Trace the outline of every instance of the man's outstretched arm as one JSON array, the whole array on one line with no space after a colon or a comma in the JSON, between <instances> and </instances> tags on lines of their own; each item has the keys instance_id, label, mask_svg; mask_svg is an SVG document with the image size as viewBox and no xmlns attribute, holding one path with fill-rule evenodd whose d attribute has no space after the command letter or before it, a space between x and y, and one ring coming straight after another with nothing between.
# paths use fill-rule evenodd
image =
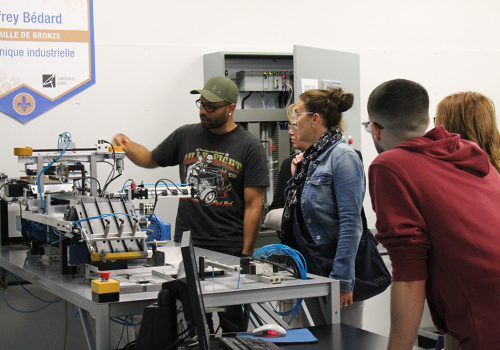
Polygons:
<instances>
[{"instance_id":1,"label":"man's outstretched arm","mask_svg":"<svg viewBox=\"0 0 500 350\"><path fill-rule=\"evenodd\" d=\"M137 143L131 141L128 136L121 134L117 134L113 140L113 146L122 146L125 152L125 154L132 162L138 166L145 168L154 168L159 167L153 159L151 152L145 147Z\"/></svg>"}]
</instances>

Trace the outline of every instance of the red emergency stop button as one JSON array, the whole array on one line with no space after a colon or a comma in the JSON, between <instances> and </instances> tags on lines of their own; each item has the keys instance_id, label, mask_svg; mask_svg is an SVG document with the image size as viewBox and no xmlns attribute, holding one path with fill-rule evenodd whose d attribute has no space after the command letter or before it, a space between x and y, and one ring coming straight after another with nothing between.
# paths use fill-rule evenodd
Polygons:
<instances>
[{"instance_id":1,"label":"red emergency stop button","mask_svg":"<svg viewBox=\"0 0 500 350\"><path fill-rule=\"evenodd\" d=\"M102 280L104 281L109 279L111 272L112 271L99 271L99 272L101 279Z\"/></svg>"}]
</instances>

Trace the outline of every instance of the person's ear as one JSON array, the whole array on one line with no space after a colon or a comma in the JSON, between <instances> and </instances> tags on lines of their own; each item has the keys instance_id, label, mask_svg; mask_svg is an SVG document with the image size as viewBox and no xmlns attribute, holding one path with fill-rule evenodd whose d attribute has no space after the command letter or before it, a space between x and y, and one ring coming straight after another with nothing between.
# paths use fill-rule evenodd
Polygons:
<instances>
[{"instance_id":1,"label":"person's ear","mask_svg":"<svg viewBox=\"0 0 500 350\"><path fill-rule=\"evenodd\" d=\"M380 136L381 130L376 123L371 123L370 127L374 138L375 140L380 141Z\"/></svg>"},{"instance_id":2,"label":"person's ear","mask_svg":"<svg viewBox=\"0 0 500 350\"><path fill-rule=\"evenodd\" d=\"M314 113L312 117L312 123L316 125L320 124L321 119L321 115L320 117L319 113Z\"/></svg>"}]
</instances>

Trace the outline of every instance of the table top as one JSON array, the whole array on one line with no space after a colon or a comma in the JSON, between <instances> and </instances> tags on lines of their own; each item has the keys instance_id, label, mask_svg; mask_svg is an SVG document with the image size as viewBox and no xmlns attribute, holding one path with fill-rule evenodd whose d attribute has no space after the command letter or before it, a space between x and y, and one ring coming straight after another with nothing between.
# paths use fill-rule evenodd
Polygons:
<instances>
[{"instance_id":1,"label":"table top","mask_svg":"<svg viewBox=\"0 0 500 350\"><path fill-rule=\"evenodd\" d=\"M388 341L387 337L370 332L343 324L337 323L338 324L310 327L309 329L314 336L319 340L315 343L280 344L278 344L281 350L322 350L326 349L333 350L386 350ZM414 350L422 349L415 346Z\"/></svg>"},{"instance_id":2,"label":"table top","mask_svg":"<svg viewBox=\"0 0 500 350\"><path fill-rule=\"evenodd\" d=\"M288 298L308 297L331 294L333 288L337 288L338 281L309 274L307 281L288 277L283 284L267 284L248 279L233 272L211 279L211 278L201 282L205 306L209 307L268 301L282 299L284 295ZM39 255L31 255L27 246L21 245L10 245L0 247L0 266L9 271L28 281L42 286L69 301L91 312L97 307L92 298L90 283L83 278L73 278L73 275L60 275L58 262L44 263ZM120 293L120 299L118 303L123 303L139 301L146 301L150 303L156 301L158 290L134 293ZM238 258L195 247L196 254L206 256L211 259L232 264L239 263ZM171 253L176 257L175 246ZM172 274L176 274L178 269L172 269ZM113 278L113 271L110 277Z\"/></svg>"}]
</instances>

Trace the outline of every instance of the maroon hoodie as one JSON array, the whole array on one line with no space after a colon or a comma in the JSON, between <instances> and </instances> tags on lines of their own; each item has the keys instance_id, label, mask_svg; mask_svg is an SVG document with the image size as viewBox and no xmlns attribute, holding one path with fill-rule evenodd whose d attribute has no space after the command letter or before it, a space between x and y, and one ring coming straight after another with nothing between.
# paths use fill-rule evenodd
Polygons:
<instances>
[{"instance_id":1,"label":"maroon hoodie","mask_svg":"<svg viewBox=\"0 0 500 350\"><path fill-rule=\"evenodd\" d=\"M406 141L390 151L382 152L369 167L369 187L373 208L377 214L376 237L388 251L392 264L394 281L409 281L426 280L426 295L435 326L442 331L453 335L461 340L461 349L500 349L500 176L488 160L487 156L475 143L461 140L459 135L449 133L442 127L436 127L423 136Z\"/></svg>"}]
</instances>

